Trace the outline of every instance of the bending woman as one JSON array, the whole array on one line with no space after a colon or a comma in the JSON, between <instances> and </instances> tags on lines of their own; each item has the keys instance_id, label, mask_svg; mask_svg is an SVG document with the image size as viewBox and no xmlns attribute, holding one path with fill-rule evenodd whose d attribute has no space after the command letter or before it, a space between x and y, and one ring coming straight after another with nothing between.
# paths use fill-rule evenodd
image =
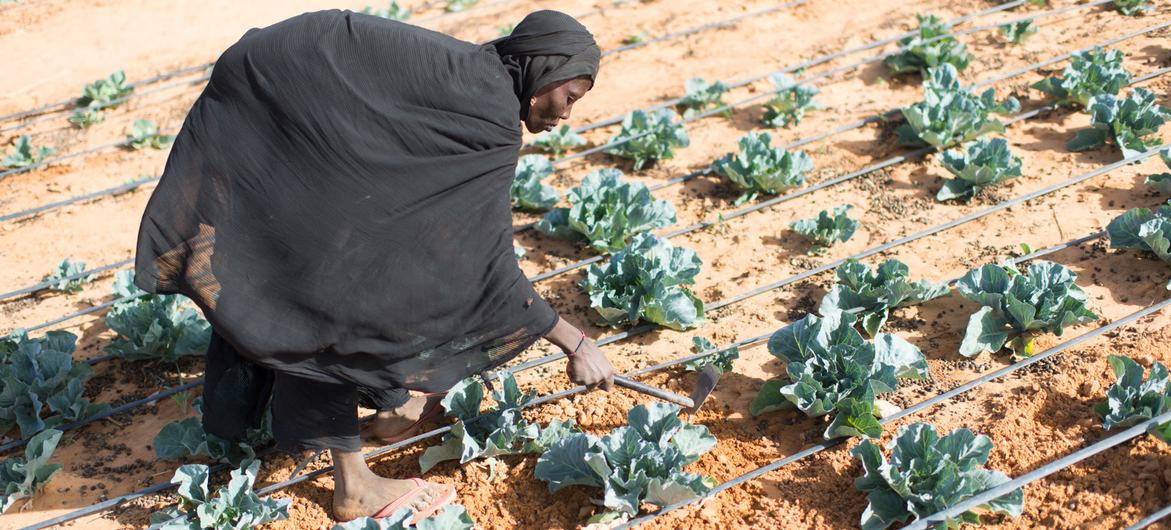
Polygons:
<instances>
[{"instance_id":1,"label":"bending woman","mask_svg":"<svg viewBox=\"0 0 1171 530\"><path fill-rule=\"evenodd\" d=\"M589 31L571 17L551 10L532 13L509 36L479 46L411 25L336 9L301 15L262 29L251 29L218 59L207 86L188 114L141 222L136 257L136 285L152 293L181 293L194 300L214 327L204 388L206 431L232 440L257 423L271 402L274 437L282 450L329 449L337 470L333 506L337 520L389 515L393 508L409 507L422 517L454 499L454 488L419 481L377 477L362 460L357 409L360 402L380 411L372 430L383 438L405 438L438 409L438 398L411 398L407 392L441 393L463 378L500 366L543 337L572 354L567 369L573 382L610 389L614 370L595 344L559 316L533 289L514 260L509 192L522 140L521 123L532 132L552 129L593 86L601 55Z\"/></svg>"}]
</instances>

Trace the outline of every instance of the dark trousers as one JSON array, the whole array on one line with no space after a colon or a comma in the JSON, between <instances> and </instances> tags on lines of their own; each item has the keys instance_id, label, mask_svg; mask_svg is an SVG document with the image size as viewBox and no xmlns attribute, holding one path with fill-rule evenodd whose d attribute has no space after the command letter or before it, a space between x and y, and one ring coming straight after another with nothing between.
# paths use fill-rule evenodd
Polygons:
<instances>
[{"instance_id":1,"label":"dark trousers","mask_svg":"<svg viewBox=\"0 0 1171 530\"><path fill-rule=\"evenodd\" d=\"M396 408L410 399L407 390L395 388L382 390L365 388L346 382L324 382L293 376L248 362L221 336L213 332L208 352L204 391L204 427L206 431L229 440L240 440L246 428L259 426L267 406L271 403L273 434L279 449L293 451L308 449L335 449L350 452L361 450L357 412L358 404L380 410Z\"/></svg>"}]
</instances>

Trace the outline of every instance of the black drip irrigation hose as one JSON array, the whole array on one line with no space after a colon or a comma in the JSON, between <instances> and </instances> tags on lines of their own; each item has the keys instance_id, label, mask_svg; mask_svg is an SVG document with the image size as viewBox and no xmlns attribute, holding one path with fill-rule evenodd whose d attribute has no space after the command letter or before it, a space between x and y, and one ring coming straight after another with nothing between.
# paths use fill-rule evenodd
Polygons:
<instances>
[{"instance_id":1,"label":"black drip irrigation hose","mask_svg":"<svg viewBox=\"0 0 1171 530\"><path fill-rule=\"evenodd\" d=\"M792 72L810 66L827 62L838 57L878 47L911 35L916 32L909 32L877 41L858 47L822 56L809 61L767 74L759 75L744 81L733 83L733 87L743 86L777 73ZM99 198L105 195L123 193L129 185L124 185L34 208L0 216L0 222L32 216L62 206L77 202ZM804 141L786 145L781 147L798 146L872 123L875 119L868 119L821 135L805 139ZM955 24L965 20L1014 7L1024 2L1026 0L1018 0L988 10L956 19L950 23ZM1080 9L1112 0L1096 0L1095 3L1075 6L1039 13L1021 19L1035 19L1074 9ZM578 132L620 122L624 116L622 115L575 130ZM814 78L819 79L864 65L882 59L885 55L841 69L835 69L829 74ZM682 180L674 179L662 185L650 187L653 190L690 179L684 176ZM652 107L651 110L673 105L678 103L683 98L677 98L659 106ZM24 171L61 159L61 157L52 160L44 161L28 168L22 168ZM140 185L156 181L160 178L156 176L149 179L144 179ZM991 28L995 26L971 28L969 32ZM709 23L709 25L727 25L728 21ZM728 105L716 110L724 111L738 104ZM676 33L681 33L694 32L695 28ZM899 112L896 110L887 112L887 115ZM936 40L949 37L945 35L936 38ZM616 51L616 50L607 51L603 56ZM707 117L715 113L709 113L701 117ZM139 186L128 187L133 190ZM653 41L648 41L640 44L647 44ZM687 176L693 178L699 174ZM207 78L200 78L200 83ZM803 82L808 82L814 79L808 79ZM704 170L706 175L709 170ZM0 173L1 178L5 173ZM552 162L557 163L562 160ZM102 146L106 148L111 146Z\"/></svg>"},{"instance_id":2,"label":"black drip irrigation hose","mask_svg":"<svg viewBox=\"0 0 1171 530\"><path fill-rule=\"evenodd\" d=\"M782 4L735 16L721 20L707 23L684 30L669 33L650 39L621 46L607 51L602 57L636 49L660 42L690 35L712 29L725 28L736 24L743 20L778 12L807 3L811 0L793 0Z\"/></svg>"},{"instance_id":3,"label":"black drip irrigation hose","mask_svg":"<svg viewBox=\"0 0 1171 530\"><path fill-rule=\"evenodd\" d=\"M1009 481L993 487L934 514L917 520L905 526L905 530L925 530L929 525L940 523L1008 493L1072 466L1087 459L1145 434L1149 429L1171 421L1171 412L1167 412L1135 425L1123 431L1096 442Z\"/></svg>"},{"instance_id":4,"label":"black drip irrigation hose","mask_svg":"<svg viewBox=\"0 0 1171 530\"><path fill-rule=\"evenodd\" d=\"M1171 514L1171 504L1165 507L1130 526L1125 530L1141 530L1155 523Z\"/></svg>"},{"instance_id":5,"label":"black drip irrigation hose","mask_svg":"<svg viewBox=\"0 0 1171 530\"><path fill-rule=\"evenodd\" d=\"M981 376L955 388L918 403L880 420L880 424L886 425L969 391L985 383L1004 376L1041 361L1094 338L1156 312L1171 305L1171 297L1119 319L1111 323L1087 332L1073 339L1008 366ZM671 504L653 513L632 520L617 528L623 529L629 528L646 523L668 513L719 493L736 486L758 478L792 463L842 444L850 438L836 438L815 445L722 483L703 496Z\"/></svg>"}]
</instances>

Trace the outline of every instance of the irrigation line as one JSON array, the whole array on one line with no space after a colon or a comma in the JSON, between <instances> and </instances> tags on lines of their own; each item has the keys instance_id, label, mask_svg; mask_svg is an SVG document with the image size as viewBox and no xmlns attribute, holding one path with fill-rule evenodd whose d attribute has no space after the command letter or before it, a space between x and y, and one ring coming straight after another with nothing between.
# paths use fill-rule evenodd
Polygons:
<instances>
[{"instance_id":1,"label":"irrigation line","mask_svg":"<svg viewBox=\"0 0 1171 530\"><path fill-rule=\"evenodd\" d=\"M48 280L26 287L5 293L0 294L0 300L5 300L11 298L19 297L32 294L43 290L62 281L70 281L93 275L97 275L122 266L132 263L133 260L128 259L101 266L96 268L83 271L81 273L71 274L55 280Z\"/></svg>"},{"instance_id":2,"label":"irrigation line","mask_svg":"<svg viewBox=\"0 0 1171 530\"><path fill-rule=\"evenodd\" d=\"M116 196L135 191L144 186L158 182L162 176L153 176L146 178L140 179L121 185L49 203L25 210L15 212L8 214L0 215L0 222L19 220L30 217L36 216L42 213L73 204L101 199L107 196ZM0 300L7 297L0 295Z\"/></svg>"},{"instance_id":3,"label":"irrigation line","mask_svg":"<svg viewBox=\"0 0 1171 530\"><path fill-rule=\"evenodd\" d=\"M983 504L1092 457L1144 434L1150 429L1171 421L1171 412L1167 412L1135 425L1127 429L1053 461L1049 462L1034 470L977 494L932 515L918 519L903 528L907 530L924 530L931 524L941 523L947 519L956 516Z\"/></svg>"},{"instance_id":4,"label":"irrigation line","mask_svg":"<svg viewBox=\"0 0 1171 530\"><path fill-rule=\"evenodd\" d=\"M2 216L0 222L37 214L61 206L84 200L91 200L112 192L121 191L122 186L101 192L96 192L64 201ZM817 135L779 146L781 148L790 148L803 145L867 125L867 124L882 120L880 118L870 117ZM904 37L909 34L902 34L884 40L834 54L826 55L820 58L787 68L777 72L788 72L830 60L846 53L852 53L884 45ZM843 72L883 59L888 55L897 53L906 48L901 48L894 52L873 57L860 62L842 67L796 82L792 86L803 83L808 83ZM704 118L740 105L759 100L761 95L715 109L709 112L682 121L679 123L687 123L696 119ZM1021 19L1035 19L1075 9L1081 9L1113 0L1096 0L1095 3L1073 6L1049 12L1042 12ZM681 177L650 187L652 191L698 177L710 173L710 168L700 172ZM966 16L969 18L1013 7L1026 0L1019 0L1019 2L1012 2L975 14ZM616 145L638 138L637 136L595 148L588 152L578 153L577 156L586 156ZM32 166L11 171L17 172L30 170L52 162L58 159L47 160ZM1045 62L1031 67L1026 67L1021 73L1052 64L1051 62ZM773 75L769 73L752 78L741 84L746 84ZM572 155L564 158L552 161L553 165L576 157ZM898 115L899 109L894 109L886 112L884 116ZM986 27L973 28L969 31L981 30L997 27L991 25ZM1011 76L986 81L982 84L990 84ZM1050 60L1056 62L1069 57L1058 57ZM946 38L951 35L944 35L927 41ZM520 228L526 230L532 227L531 223ZM1108 45L1108 42L1097 44L1101 46ZM157 181L159 177L153 177L151 181ZM622 116L618 116L616 120L621 121ZM0 173L1 178L7 173ZM966 18L961 16L957 21ZM664 105L669 106L670 103Z\"/></svg>"},{"instance_id":5,"label":"irrigation line","mask_svg":"<svg viewBox=\"0 0 1171 530\"><path fill-rule=\"evenodd\" d=\"M973 389L985 383L1004 376L1041 361L1094 338L1156 312L1171 305L1171 297L1162 301L1130 314L1111 323L1087 332L1069 341L990 373L986 374L955 388L918 403L880 420L880 424L886 425ZM850 438L834 438L806 448L798 452L746 473L719 485L703 496L669 505L653 513L630 521L618 528L630 528L650 521L665 514L749 481L754 480L794 462L842 444Z\"/></svg>"},{"instance_id":6,"label":"irrigation line","mask_svg":"<svg viewBox=\"0 0 1171 530\"><path fill-rule=\"evenodd\" d=\"M151 486L141 491L128 494L105 502L92 505L28 528L41 528L61 523L105 510L123 502L168 489L172 484L164 483ZM742 347L767 339L773 332L764 334L734 342L730 345L712 349L696 354L670 360L656 365L635 370L627 373L627 377L633 377L679 365L697 359L717 354L735 347ZM409 439L374 450L366 455L367 460L406 446L449 432L451 427L445 426L415 436ZM1016 263L1046 255L1093 238L1095 234L1037 251L1028 255L1008 261ZM331 468L327 468L290 478L283 482L262 489L257 493L266 494L328 472ZM526 406L534 406L586 391L585 386L578 386L568 390L536 398ZM514 373L526 368L518 367L511 369ZM494 377L499 374L490 374Z\"/></svg>"},{"instance_id":7,"label":"irrigation line","mask_svg":"<svg viewBox=\"0 0 1171 530\"><path fill-rule=\"evenodd\" d=\"M707 23L684 30L669 33L647 40L624 45L608 51L601 56L606 56L636 49L656 43L705 31L711 29L723 28L734 25L742 20L770 14L808 3L811 0L793 0L786 3L735 16L722 20Z\"/></svg>"},{"instance_id":8,"label":"irrigation line","mask_svg":"<svg viewBox=\"0 0 1171 530\"><path fill-rule=\"evenodd\" d=\"M1171 514L1171 505L1169 505L1128 527L1126 530L1140 530L1147 527Z\"/></svg>"}]
</instances>

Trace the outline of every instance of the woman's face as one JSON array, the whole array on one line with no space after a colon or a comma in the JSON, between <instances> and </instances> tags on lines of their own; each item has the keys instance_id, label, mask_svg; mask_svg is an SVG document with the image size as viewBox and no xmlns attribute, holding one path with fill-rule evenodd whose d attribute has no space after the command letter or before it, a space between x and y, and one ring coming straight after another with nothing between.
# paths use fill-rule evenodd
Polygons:
<instances>
[{"instance_id":1,"label":"woman's face","mask_svg":"<svg viewBox=\"0 0 1171 530\"><path fill-rule=\"evenodd\" d=\"M523 123L532 134L550 130L557 126L560 120L569 120L574 103L585 95L592 87L592 81L588 78L582 77L551 84L545 87L532 97L528 114Z\"/></svg>"}]
</instances>

